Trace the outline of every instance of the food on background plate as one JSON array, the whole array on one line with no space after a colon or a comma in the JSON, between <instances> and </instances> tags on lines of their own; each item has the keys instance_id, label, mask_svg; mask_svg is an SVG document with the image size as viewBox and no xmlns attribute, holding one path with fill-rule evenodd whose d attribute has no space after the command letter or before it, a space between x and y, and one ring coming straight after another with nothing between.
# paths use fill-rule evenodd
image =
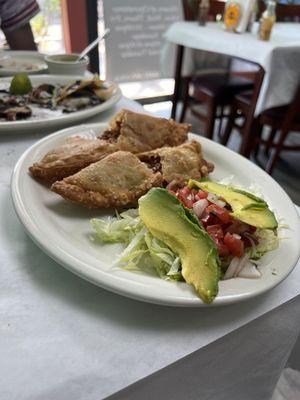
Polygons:
<instances>
[{"instance_id":1,"label":"food on background plate","mask_svg":"<svg viewBox=\"0 0 300 400\"><path fill-rule=\"evenodd\" d=\"M97 162L107 155L119 150L128 151L132 153L144 152L164 146L178 146L186 140L190 125L176 123L175 121L158 118L125 110L121 110L109 123L109 128L105 131L97 138L68 138L66 142L60 146L50 151L38 162L33 164L29 169L30 173L36 178L41 179L45 182L51 183L56 180L60 180L77 172L94 162Z\"/></svg>"},{"instance_id":2,"label":"food on background plate","mask_svg":"<svg viewBox=\"0 0 300 400\"><path fill-rule=\"evenodd\" d=\"M173 187L181 184L190 178L201 178L213 170L213 164L209 163L203 159L201 145L195 141L175 147L167 147L151 152L145 153L137 156L127 152L119 151L104 158L96 163L94 163L75 174L53 184L51 190L61 195L66 199L90 208L114 207L118 208L136 205L140 196L144 194L152 187L161 187L169 184Z\"/></svg>"},{"instance_id":3,"label":"food on background plate","mask_svg":"<svg viewBox=\"0 0 300 400\"><path fill-rule=\"evenodd\" d=\"M218 283L220 279L228 279L237 277L258 278L262 275L255 263L266 253L277 248L278 243L276 218L265 201L244 190L206 180L190 180L186 186L179 188L175 191L157 188L151 190L139 200L139 208L126 211L113 219L93 219L91 223L101 241L107 243L124 243L126 246L118 261L119 266L126 269L147 272L154 270L163 279L182 281L193 285L198 296L206 303L212 303L218 292Z\"/></svg>"},{"instance_id":4,"label":"food on background plate","mask_svg":"<svg viewBox=\"0 0 300 400\"><path fill-rule=\"evenodd\" d=\"M107 86L104 81L99 79L98 75L94 75L94 77L90 79L82 80L77 80L59 89L54 99L54 104L61 104L72 109L76 107L79 108L82 103L76 104L76 100L89 99L100 99L101 101L105 101L109 99L112 95L115 89L115 85L111 84ZM66 100L71 98L73 100Z\"/></svg>"},{"instance_id":5,"label":"food on background plate","mask_svg":"<svg viewBox=\"0 0 300 400\"><path fill-rule=\"evenodd\" d=\"M47 66L42 59L40 60L34 60L34 62L30 62L23 59L14 59L6 56L10 55L11 51L9 51L6 55L4 52L4 57L0 57L0 69L10 70L11 74L14 72L23 71L25 71L29 73L32 72L39 71L43 70L47 68Z\"/></svg>"},{"instance_id":6,"label":"food on background plate","mask_svg":"<svg viewBox=\"0 0 300 400\"><path fill-rule=\"evenodd\" d=\"M67 85L52 84L51 82L46 82L36 87L33 87L28 75L22 73L14 76L10 84L2 83L0 93L0 120L13 121L30 118L34 119L38 114L38 109L47 109L54 112L63 114L75 112L79 110L98 105L109 99L115 90L115 86L111 84L109 85L103 81L96 75L90 79L82 79L74 81ZM16 112L13 109L17 107L25 107L31 111L26 113Z\"/></svg>"},{"instance_id":7,"label":"food on background plate","mask_svg":"<svg viewBox=\"0 0 300 400\"><path fill-rule=\"evenodd\" d=\"M27 74L23 73L21 73L14 76L11 82L9 90L10 94L15 95L24 95L32 91L32 85L30 80Z\"/></svg>"}]
</instances>

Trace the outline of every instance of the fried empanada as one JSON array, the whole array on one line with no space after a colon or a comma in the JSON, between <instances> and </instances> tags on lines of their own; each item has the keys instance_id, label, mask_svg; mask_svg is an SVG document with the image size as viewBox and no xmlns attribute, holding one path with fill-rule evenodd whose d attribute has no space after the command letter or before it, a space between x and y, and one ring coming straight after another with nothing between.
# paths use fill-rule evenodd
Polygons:
<instances>
[{"instance_id":1,"label":"fried empanada","mask_svg":"<svg viewBox=\"0 0 300 400\"><path fill-rule=\"evenodd\" d=\"M191 178L199 179L213 170L214 166L203 158L201 146L198 142L194 141L175 147L167 147L135 155L128 152L118 151L87 167L75 174L53 184L51 190L59 194L63 197L76 203L84 205L89 208L126 207L136 205L138 199L153 187L158 187L170 185L179 186Z\"/></svg>"},{"instance_id":2,"label":"fried empanada","mask_svg":"<svg viewBox=\"0 0 300 400\"><path fill-rule=\"evenodd\" d=\"M161 172L163 180L165 184L176 183L185 183L189 178L198 179L206 176L214 170L214 165L203 158L202 148L200 143L196 141L194 141L175 147L167 147L140 154L138 156L140 160L148 164L153 171L157 172Z\"/></svg>"},{"instance_id":3,"label":"fried empanada","mask_svg":"<svg viewBox=\"0 0 300 400\"><path fill-rule=\"evenodd\" d=\"M177 123L173 119L169 120L162 118L158 118L143 114L141 114L126 110L121 110L110 122L110 128L102 134L102 138L110 141L116 143L119 150L128 151L132 153L137 153L154 150L155 149L166 146L178 146L187 140L187 135L190 129L190 125Z\"/></svg>"},{"instance_id":4,"label":"fried empanada","mask_svg":"<svg viewBox=\"0 0 300 400\"><path fill-rule=\"evenodd\" d=\"M83 169L77 173L53 184L51 190L59 194L63 197L75 203L82 204L89 208L105 208L112 207L119 208L136 205L138 199L152 187L162 185L162 177L160 173L155 173L143 163L134 155L128 152L118 151L91 165Z\"/></svg>"},{"instance_id":5,"label":"fried empanada","mask_svg":"<svg viewBox=\"0 0 300 400\"><path fill-rule=\"evenodd\" d=\"M33 164L29 169L29 170L33 177L37 178L47 183L52 183L63 178L74 174L92 163L96 162L103 158L107 155L112 153L117 150L115 144L109 142L98 138L93 139L76 136L68 138L64 144L50 151L38 162Z\"/></svg>"},{"instance_id":6,"label":"fried empanada","mask_svg":"<svg viewBox=\"0 0 300 400\"><path fill-rule=\"evenodd\" d=\"M74 174L89 165L100 160L109 154L119 150L129 151L132 153L137 153L155 149L164 146L175 146L184 142L187 138L187 134L190 128L189 124L179 124L173 121L154 117L125 110L121 110L110 122L110 128L103 133L98 139L93 139L78 137L72 137L67 140L66 143L52 150L45 155L42 160L32 165L29 170L33 177L37 178L47 183L51 183Z\"/></svg>"}]
</instances>

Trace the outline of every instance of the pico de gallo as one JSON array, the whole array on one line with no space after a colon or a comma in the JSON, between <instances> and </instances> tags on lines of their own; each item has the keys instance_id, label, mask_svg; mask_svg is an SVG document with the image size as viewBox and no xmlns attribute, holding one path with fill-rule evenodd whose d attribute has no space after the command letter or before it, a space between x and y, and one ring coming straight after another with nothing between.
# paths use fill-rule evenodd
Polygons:
<instances>
[{"instance_id":1,"label":"pico de gallo","mask_svg":"<svg viewBox=\"0 0 300 400\"><path fill-rule=\"evenodd\" d=\"M176 196L183 204L186 207L193 210L200 222L217 246L218 252L220 259L224 261L234 257L240 258L244 256L245 252L257 244L257 240L254 235L256 228L236 219L231 216L231 207L223 198L207 192L207 191L195 188L190 188L186 186L175 191L170 190L172 194Z\"/></svg>"}]
</instances>

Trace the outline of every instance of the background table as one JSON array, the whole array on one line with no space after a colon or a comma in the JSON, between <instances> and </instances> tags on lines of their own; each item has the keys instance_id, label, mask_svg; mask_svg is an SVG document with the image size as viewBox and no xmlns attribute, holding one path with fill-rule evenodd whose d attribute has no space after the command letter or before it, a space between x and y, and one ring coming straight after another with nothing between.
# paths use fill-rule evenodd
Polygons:
<instances>
[{"instance_id":1,"label":"background table","mask_svg":"<svg viewBox=\"0 0 300 400\"><path fill-rule=\"evenodd\" d=\"M172 48L171 44L182 46L189 48L219 53L247 60L258 64L264 69L265 73L264 79L256 109L256 115L265 109L290 102L295 92L296 83L300 80L300 23L276 23L273 29L271 40L267 42L258 40L255 34L251 33L236 34L225 31L221 25L217 23L209 23L204 27L200 27L197 22L180 21L171 25L165 34L166 44L163 50L162 59L162 68L166 74L166 69L171 65L170 60ZM188 75L192 72L191 69L192 65L189 60L185 60L189 63L185 68L184 74Z\"/></svg>"},{"instance_id":2,"label":"background table","mask_svg":"<svg viewBox=\"0 0 300 400\"><path fill-rule=\"evenodd\" d=\"M0 355L0 398L12 400L99 400L108 396L112 399L219 400L226 399L237 400L269 399L282 369L295 342L300 329L300 263L286 280L272 291L248 302L224 307L200 309L182 309L158 306L135 301L110 293L83 280L64 269L42 252L29 238L15 215L10 195L10 178L13 167L20 155L42 135L20 135L0 135ZM98 118L104 121L123 106L138 111L143 109L136 103L123 99L114 109Z\"/></svg>"}]
</instances>

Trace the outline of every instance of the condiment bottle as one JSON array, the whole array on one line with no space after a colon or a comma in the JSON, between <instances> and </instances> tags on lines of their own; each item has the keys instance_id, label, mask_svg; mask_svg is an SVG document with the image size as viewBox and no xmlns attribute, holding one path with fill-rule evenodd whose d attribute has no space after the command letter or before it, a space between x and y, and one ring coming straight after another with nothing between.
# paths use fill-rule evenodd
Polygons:
<instances>
[{"instance_id":1,"label":"condiment bottle","mask_svg":"<svg viewBox=\"0 0 300 400\"><path fill-rule=\"evenodd\" d=\"M210 7L210 1L208 0L200 0L199 4L198 13L198 21L200 26L205 26L206 24L209 11Z\"/></svg>"},{"instance_id":2,"label":"condiment bottle","mask_svg":"<svg viewBox=\"0 0 300 400\"><path fill-rule=\"evenodd\" d=\"M271 34L274 23L275 25L276 19L276 10L275 12L276 6L276 2L273 0L269 0L267 6L267 8L262 15L261 20L260 18L259 37L260 40L269 41L270 39Z\"/></svg>"},{"instance_id":3,"label":"condiment bottle","mask_svg":"<svg viewBox=\"0 0 300 400\"><path fill-rule=\"evenodd\" d=\"M241 6L239 2L234 0L227 0L223 17L226 30L231 31L229 32L234 32L236 31L241 19L242 14L242 10Z\"/></svg>"}]
</instances>

